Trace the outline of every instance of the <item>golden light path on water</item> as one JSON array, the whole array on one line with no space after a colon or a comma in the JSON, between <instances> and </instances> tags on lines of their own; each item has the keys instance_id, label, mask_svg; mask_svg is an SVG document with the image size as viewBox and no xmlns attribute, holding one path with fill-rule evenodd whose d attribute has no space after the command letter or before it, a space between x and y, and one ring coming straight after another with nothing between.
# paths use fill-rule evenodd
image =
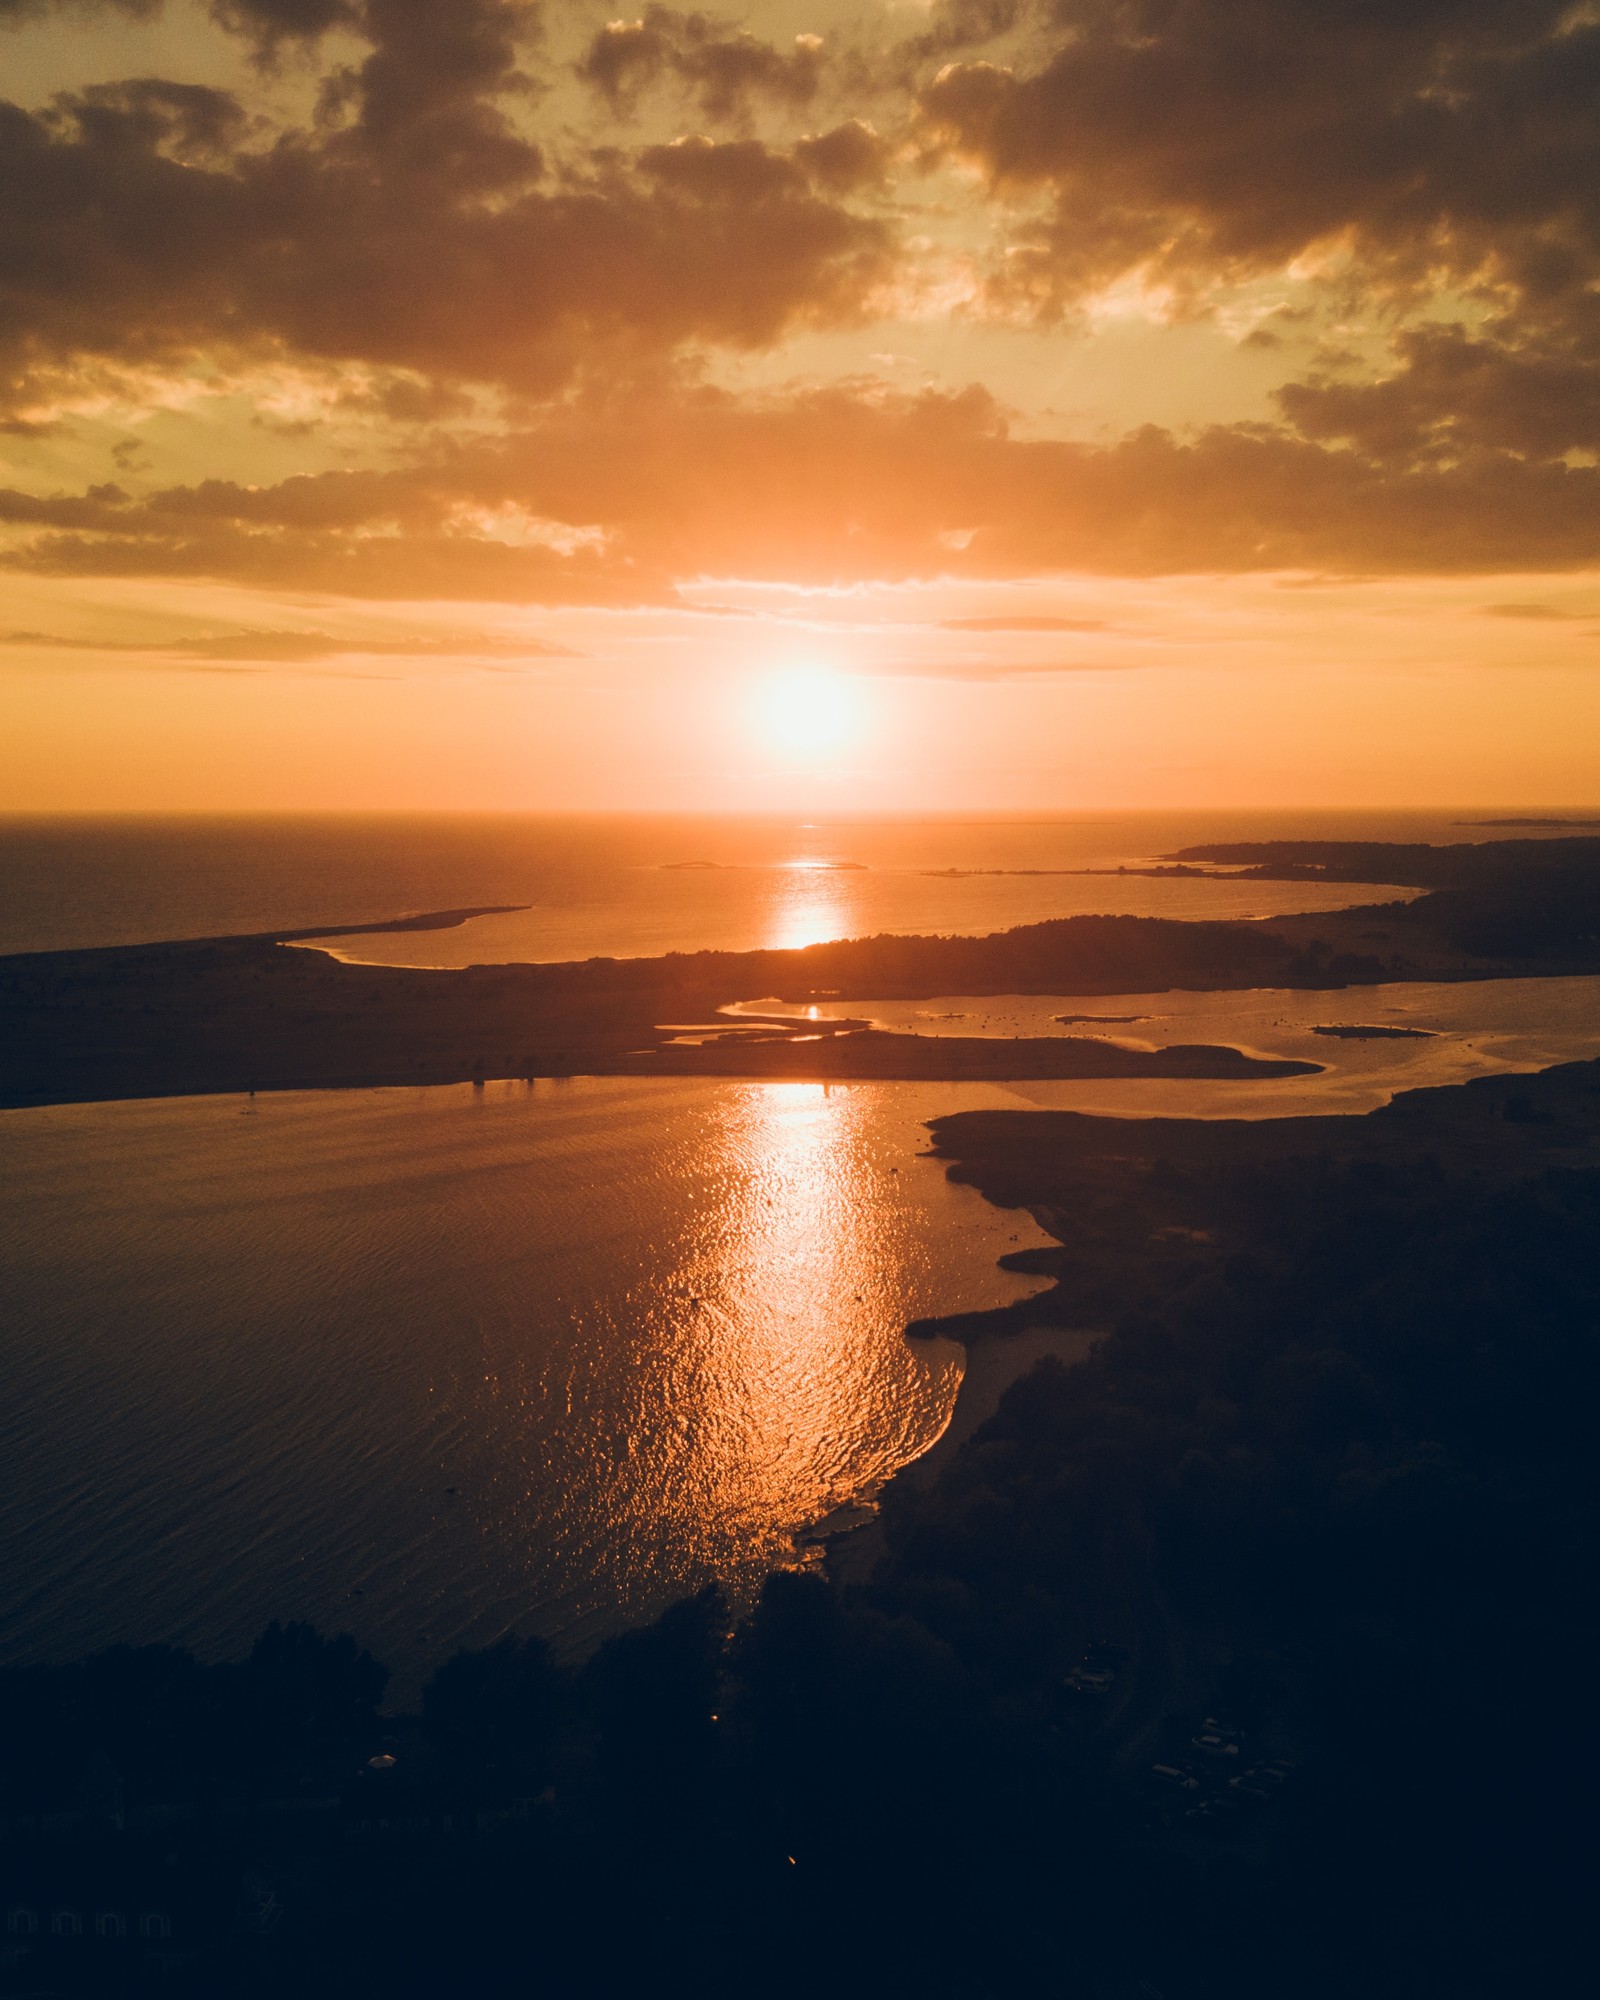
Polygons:
<instances>
[{"instance_id":1,"label":"golden light path on water","mask_svg":"<svg viewBox=\"0 0 1600 2000\"><path fill-rule=\"evenodd\" d=\"M274 1615L352 1631L409 1677L462 1643L484 1644L514 1625L580 1643L716 1577L742 1602L816 1521L870 1492L939 1435L960 1379L960 1349L902 1338L910 1318L1006 1302L1035 1288L995 1268L1005 1251L1044 1240L1026 1216L995 1210L924 1160L925 1120L947 1110L1019 1100L986 1087L597 1080L76 1106L0 1114L0 1170L17 1194L0 1223L0 1284L9 1303L15 1420L0 1422L0 1623L6 1657L71 1657L101 1643L176 1640L207 1654L237 1652Z\"/></svg>"},{"instance_id":2,"label":"golden light path on water","mask_svg":"<svg viewBox=\"0 0 1600 2000\"><path fill-rule=\"evenodd\" d=\"M899 1334L909 1317L1017 1296L1032 1288L995 1271L993 1258L1019 1242L1044 1241L1028 1220L978 1208L903 1145L905 1101L885 1088L769 1083L719 1087L714 1120L684 1125L656 1158L684 1205L651 1248L665 1255L629 1272L626 1285L572 1312L589 1352L626 1363L622 1422L596 1398L583 1443L597 1465L625 1451L627 1482L608 1490L608 1507L627 1516L626 1544L684 1573L718 1571L729 1547L785 1560L795 1531L861 1499L931 1442L945 1423L960 1374L959 1350L946 1341L908 1347ZM488 1429L507 1438L533 1406L537 1388L520 1369L514 1381L497 1380ZM523 1508L542 1504L533 1482L519 1496ZM941 1235L959 1217L961 1238Z\"/></svg>"},{"instance_id":3,"label":"golden light path on water","mask_svg":"<svg viewBox=\"0 0 1600 2000\"><path fill-rule=\"evenodd\" d=\"M805 861L794 863L780 873L768 915L768 935L764 941L765 949L801 949L850 934L850 910L838 887L837 871L821 863Z\"/></svg>"}]
</instances>

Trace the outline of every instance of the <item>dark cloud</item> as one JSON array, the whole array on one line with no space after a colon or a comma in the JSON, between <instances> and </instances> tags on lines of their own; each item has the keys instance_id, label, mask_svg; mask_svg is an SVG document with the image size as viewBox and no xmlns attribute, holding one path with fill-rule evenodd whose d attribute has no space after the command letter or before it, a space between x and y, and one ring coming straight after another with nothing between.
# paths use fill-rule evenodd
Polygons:
<instances>
[{"instance_id":1,"label":"dark cloud","mask_svg":"<svg viewBox=\"0 0 1600 2000\"><path fill-rule=\"evenodd\" d=\"M794 156L816 184L833 194L842 195L884 181L893 149L868 122L853 118L821 134L800 139L793 149Z\"/></svg>"},{"instance_id":2,"label":"dark cloud","mask_svg":"<svg viewBox=\"0 0 1600 2000\"><path fill-rule=\"evenodd\" d=\"M805 108L817 95L826 61L824 45L816 35L800 35L784 50L714 16L651 4L637 20L614 20L595 33L577 66L578 75L605 98L614 112L627 113L645 91L671 78L689 90L704 116L716 123L748 117L753 100L761 99L792 108Z\"/></svg>"},{"instance_id":3,"label":"dark cloud","mask_svg":"<svg viewBox=\"0 0 1600 2000\"><path fill-rule=\"evenodd\" d=\"M1597 197L1592 169L1600 149L1594 114L1600 70L1600 32L1560 0L1412 0L1412 4L1328 4L1328 0L1058 0L1056 52L1028 73L977 63L948 65L927 89L923 106L932 125L1002 182L1050 184L1060 199L1058 247L1072 276L1091 279L1140 258L1279 265L1318 240L1353 227L1377 249L1474 266L1510 229L1566 218L1577 240L1589 241Z\"/></svg>"},{"instance_id":4,"label":"dark cloud","mask_svg":"<svg viewBox=\"0 0 1600 2000\"><path fill-rule=\"evenodd\" d=\"M700 202L720 205L783 199L803 193L807 177L795 163L756 140L716 141L700 135L644 148L637 159L641 171L655 182L672 188Z\"/></svg>"},{"instance_id":5,"label":"dark cloud","mask_svg":"<svg viewBox=\"0 0 1600 2000\"><path fill-rule=\"evenodd\" d=\"M1055 201L1049 225L1015 245L1007 284L1048 308L1138 267L1177 283L1280 269L1315 246L1339 241L1370 282L1422 286L1441 278L1490 284L1537 318L1581 297L1596 274L1600 195L1600 26L1561 0L1354 0L1056 0L1054 52L1035 67L1015 70L974 61L948 64L922 93L930 134L980 165L998 187L1049 189Z\"/></svg>"},{"instance_id":6,"label":"dark cloud","mask_svg":"<svg viewBox=\"0 0 1600 2000\"><path fill-rule=\"evenodd\" d=\"M1397 336L1392 368L1377 382L1314 376L1282 390L1282 410L1300 435L1409 467L1458 465L1481 450L1552 462L1600 447L1600 20L1559 0L1107 0L1054 0L1049 53L1023 66L956 60L924 84L920 105L930 139L979 165L996 191L1046 193L1050 210L1036 226L1022 225L992 278L995 297L1047 314L1068 310L1089 291L1138 272L1198 306L1207 285L1284 271L1300 258L1323 256L1346 301L1399 314L1451 287L1470 302L1471 324L1411 325ZM1260 346L1279 338L1268 328L1250 336Z\"/></svg>"},{"instance_id":7,"label":"dark cloud","mask_svg":"<svg viewBox=\"0 0 1600 2000\"><path fill-rule=\"evenodd\" d=\"M693 341L762 344L796 323L851 314L890 265L891 239L884 223L857 217L817 188L827 176L751 140L670 158L651 148L640 172L618 155L551 185L542 151L508 115L529 10L508 0L368 0L361 15L372 53L346 81L334 121L319 131L260 135L227 93L148 80L99 87L64 98L42 115L0 105L0 373L15 408L26 406L35 378L84 359L181 367L199 353L262 351L367 363L548 394L585 366L614 372Z\"/></svg>"},{"instance_id":8,"label":"dark cloud","mask_svg":"<svg viewBox=\"0 0 1600 2000\"><path fill-rule=\"evenodd\" d=\"M105 159L158 159L172 166L228 169L251 124L247 114L232 94L212 87L153 79L137 79L87 87L62 104L85 154ZM48 124L60 127L60 113Z\"/></svg>"},{"instance_id":9,"label":"dark cloud","mask_svg":"<svg viewBox=\"0 0 1600 2000\"><path fill-rule=\"evenodd\" d=\"M36 496L11 488L0 488L0 525L116 530L122 520L129 496L114 483L89 487L82 496Z\"/></svg>"},{"instance_id":10,"label":"dark cloud","mask_svg":"<svg viewBox=\"0 0 1600 2000\"><path fill-rule=\"evenodd\" d=\"M920 33L896 44L881 67L886 75L908 89L915 83L919 70L1002 39L1031 17L1032 10L1027 0L935 0L927 13L927 25Z\"/></svg>"},{"instance_id":11,"label":"dark cloud","mask_svg":"<svg viewBox=\"0 0 1600 2000\"><path fill-rule=\"evenodd\" d=\"M211 0L210 15L224 29L253 41L259 57L270 63L285 43L312 44L336 26L358 27L362 15L357 0Z\"/></svg>"},{"instance_id":12,"label":"dark cloud","mask_svg":"<svg viewBox=\"0 0 1600 2000\"><path fill-rule=\"evenodd\" d=\"M11 563L59 574L212 575L364 595L648 603L686 577L1021 576L1035 571L1561 569L1596 559L1600 444L1600 23L1563 0L937 0L922 33L866 59L805 38L781 48L718 16L654 6L590 39L579 71L613 112L670 82L715 129L662 145L548 150L526 64L542 30L537 9L511 0L215 0L214 14L264 58L341 27L360 39L359 60L325 74L315 121L276 131L225 91L152 78L96 85L35 111L0 105L0 389L19 423L73 376L255 357L356 365L346 408L420 428L500 407L480 387L506 391L518 433L493 444L414 446L412 464L251 486L218 480L151 493L0 494ZM1016 438L984 391L894 398L857 385L763 402L689 390L685 353L772 345L801 326L859 320L897 270L889 174L918 145L977 166L1013 239L994 260L995 297L1047 313L1069 311L1095 288L1141 273L1200 311L1209 286L1323 264L1363 328L1338 328L1279 392L1279 421L1089 445ZM851 90L888 111L779 144L738 127L760 109L824 126ZM912 139L890 99L900 75L918 79ZM1315 332L1297 306L1250 338ZM1360 357L1381 330L1392 351L1377 371Z\"/></svg>"},{"instance_id":13,"label":"dark cloud","mask_svg":"<svg viewBox=\"0 0 1600 2000\"><path fill-rule=\"evenodd\" d=\"M1428 325L1405 331L1394 339L1395 372L1376 382L1313 381L1288 385L1279 392L1280 405L1298 430L1311 438L1350 441L1376 457L1411 462L1457 458L1476 449L1506 450L1536 459L1557 460L1571 452L1600 450L1600 313L1584 308L1573 316L1594 326L1574 326L1563 341L1538 336L1519 338L1514 327L1503 327L1498 334L1473 334L1458 325Z\"/></svg>"}]
</instances>

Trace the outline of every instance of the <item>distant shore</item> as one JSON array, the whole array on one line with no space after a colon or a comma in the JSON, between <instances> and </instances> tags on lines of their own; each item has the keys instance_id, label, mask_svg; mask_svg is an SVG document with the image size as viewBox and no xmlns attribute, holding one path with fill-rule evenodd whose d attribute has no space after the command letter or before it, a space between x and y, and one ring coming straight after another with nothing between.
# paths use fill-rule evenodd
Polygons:
<instances>
[{"instance_id":1,"label":"distant shore","mask_svg":"<svg viewBox=\"0 0 1600 2000\"><path fill-rule=\"evenodd\" d=\"M719 1010L764 997L802 1004L1008 994L1080 996L1274 987L1313 991L1405 981L1475 980L1600 973L1600 840L1571 839L1409 847L1369 843L1248 843L1185 850L1167 860L1248 867L1264 878L1406 882L1429 891L1413 901L1241 922L1077 915L984 936L880 936L785 949L434 970L343 962L307 943L381 931L444 928L513 906L473 906L361 924L0 958L0 1106L262 1090L377 1087L587 1074L822 1081L1006 1081L1152 1078L1257 1081L1318 1074L1316 1063L1264 1059L1216 1044L1136 1049L1093 1036L929 1037L820 1018L729 1023Z\"/></svg>"}]
</instances>

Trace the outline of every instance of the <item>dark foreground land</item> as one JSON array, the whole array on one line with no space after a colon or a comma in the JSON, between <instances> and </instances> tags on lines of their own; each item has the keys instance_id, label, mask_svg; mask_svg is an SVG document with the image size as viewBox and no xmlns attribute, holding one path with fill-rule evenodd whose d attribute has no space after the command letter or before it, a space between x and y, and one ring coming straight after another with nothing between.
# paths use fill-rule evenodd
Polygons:
<instances>
[{"instance_id":1,"label":"dark foreground land","mask_svg":"<svg viewBox=\"0 0 1600 2000\"><path fill-rule=\"evenodd\" d=\"M736 1627L711 1592L565 1670L532 1638L457 1657L430 1682L417 1715L382 1716L383 1670L347 1641L273 1628L244 1664L208 1666L161 1647L0 1675L0 1888L13 1993L135 1992L218 1995L915 1996L1128 2000L1469 2000L1575 1991L1587 1981L1596 1818L1591 1596L1600 1484L1592 1433L1600 1385L1600 1064L1410 1094L1372 1116L1237 1123L966 1113L936 1127L938 1150L996 1202L1030 1206L1060 1245L1018 1260L1058 1281L1025 1315L1106 1329L1086 1361L1038 1367L930 1485L890 1489L881 1562L864 1585L785 1573ZM959 1325L964 1338L1004 1338L1015 1311Z\"/></svg>"},{"instance_id":2,"label":"dark foreground land","mask_svg":"<svg viewBox=\"0 0 1600 2000\"><path fill-rule=\"evenodd\" d=\"M1600 973L1600 840L1572 839L1423 847L1292 843L1187 852L1272 878L1409 882L1428 890L1417 901L1251 922L1184 922L1126 917L1074 917L981 937L879 937L777 951L432 970L351 965L289 941L332 933L290 933L0 959L0 1106L255 1089L406 1084L573 1074L990 1080L1053 1077L1276 1077L1315 1066L1256 1061L1228 1048L1127 1049L1086 1035L1022 1041L882 1034L859 1023L711 1024L694 1043L679 1035L733 1001L886 999L989 994L1081 994L1272 987L1328 989L1393 981ZM364 929L413 928L470 917L460 911Z\"/></svg>"}]
</instances>

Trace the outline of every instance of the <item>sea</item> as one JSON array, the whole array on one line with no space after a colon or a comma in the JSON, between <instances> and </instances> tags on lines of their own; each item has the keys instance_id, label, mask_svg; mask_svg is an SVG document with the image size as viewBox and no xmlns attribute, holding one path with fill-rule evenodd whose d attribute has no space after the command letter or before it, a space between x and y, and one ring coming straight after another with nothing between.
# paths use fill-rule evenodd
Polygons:
<instances>
[{"instance_id":1,"label":"sea","mask_svg":"<svg viewBox=\"0 0 1600 2000\"><path fill-rule=\"evenodd\" d=\"M1318 1075L1254 1083L834 1084L607 1078L180 1099L0 1111L0 1663L77 1658L106 1644L176 1643L207 1659L238 1656L272 1617L352 1633L394 1668L399 1700L457 1648L535 1632L571 1656L714 1579L739 1612L774 1568L816 1562L827 1532L865 1517L886 1481L927 1450L951 1422L965 1357L951 1339L906 1339L910 1321L1024 1300L1038 1287L997 1260L1048 1241L1030 1215L993 1208L927 1156L927 1121L960 1108L1058 1106L1119 1115L1268 1116L1372 1109L1396 1090L1600 1054L1600 981L1563 979L1305 993L1007 996L850 1004L888 1027L935 1034L1100 1033L1138 1045L1207 1040L1320 1063ZM795 945L880 932L982 932L1084 911L1238 918L1404 897L1404 889L1123 876L1182 845L1228 839L1454 840L1492 837L1462 813L1177 813L826 820L498 815L0 819L0 954L376 921L435 908L519 906L445 931L336 936L316 946L368 961L443 966ZM1368 1023L1423 1031L1403 1041L1319 1037L1317 1028Z\"/></svg>"}]
</instances>

